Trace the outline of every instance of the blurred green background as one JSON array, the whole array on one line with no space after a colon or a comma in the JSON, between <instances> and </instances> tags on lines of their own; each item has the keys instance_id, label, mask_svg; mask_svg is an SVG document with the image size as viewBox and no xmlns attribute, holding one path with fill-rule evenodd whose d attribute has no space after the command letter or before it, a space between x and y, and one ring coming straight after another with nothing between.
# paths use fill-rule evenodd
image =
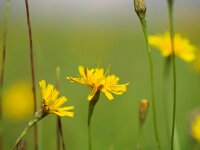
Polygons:
<instances>
[{"instance_id":1,"label":"blurred green background","mask_svg":"<svg viewBox=\"0 0 200 150\"><path fill-rule=\"evenodd\" d=\"M82 85L74 84L66 80L65 76L78 76L78 66L96 67L100 59L100 66L106 68L111 64L111 73L118 75L121 78L120 83L130 82L127 92L120 96L116 96L112 102L108 101L102 93L100 100L96 106L92 120L92 142L94 150L134 150L137 144L138 130L138 109L139 101L143 98L150 99L149 66L145 47L144 40L139 21L134 11L132 0L72 0L45 0L41 1L37 0L30 0L30 8L33 38L36 72L37 95L38 109L40 105L40 93L38 83L41 79L45 79L49 83L55 83L55 70L58 65L61 69L61 95L65 95L69 100L68 105L75 105L75 118L62 117L62 121L67 150L88 150L87 120L88 102L86 99L90 89ZM5 89L19 81L26 81L31 83L31 75L30 70L28 36L24 1L18 1L11 1L8 23L7 53L5 75ZM200 75L192 70L192 65L188 64L177 58L177 120L176 125L180 142L181 150L188 150L191 145L188 126L190 113L199 106L200 95L199 91L200 87ZM176 0L174 9L175 31L190 39L193 44L199 46L200 32L200 16L199 1ZM158 117L159 136L161 140L162 149L169 149L169 141L165 129L166 127L163 108L163 80L164 60L158 51L152 48L153 61L155 69L154 75L155 81L156 102ZM165 0L161 1L158 0L154 1L147 1L147 17L149 34L163 33L168 30L168 17L167 4ZM50 115L39 123L40 145L40 150L56 150L56 126L55 122L56 118L54 115ZM13 120L6 117L3 118L3 135L4 149L9 150L19 134L26 125L31 116L22 120ZM150 109L144 127L142 148L146 150L154 150L156 145L154 137L153 128L151 102L150 100ZM2 36L3 28L4 0L0 0L0 31ZM27 150L33 149L33 137L32 131L25 137L27 144ZM170 101L172 101L172 78L170 75ZM18 102L13 100L14 104Z\"/></svg>"}]
</instances>

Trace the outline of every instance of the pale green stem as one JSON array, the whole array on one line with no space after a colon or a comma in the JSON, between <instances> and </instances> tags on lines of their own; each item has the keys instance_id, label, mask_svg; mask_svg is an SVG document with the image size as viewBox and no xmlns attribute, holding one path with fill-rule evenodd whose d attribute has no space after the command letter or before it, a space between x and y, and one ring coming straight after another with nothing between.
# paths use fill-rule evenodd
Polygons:
<instances>
[{"instance_id":1,"label":"pale green stem","mask_svg":"<svg viewBox=\"0 0 200 150\"><path fill-rule=\"evenodd\" d=\"M167 139L167 144L170 145L170 127L169 112L169 79L170 67L171 57L167 57L164 61L165 61L164 67L163 78L163 107L165 118L164 116L165 122L166 133Z\"/></svg>"},{"instance_id":2,"label":"pale green stem","mask_svg":"<svg viewBox=\"0 0 200 150\"><path fill-rule=\"evenodd\" d=\"M88 138L89 146L89 150L92 150L92 145L91 130L91 118L93 114L94 108L99 99L100 93L100 91L98 90L92 99L92 101L91 99L89 103L88 118Z\"/></svg>"},{"instance_id":3,"label":"pale green stem","mask_svg":"<svg viewBox=\"0 0 200 150\"><path fill-rule=\"evenodd\" d=\"M177 126L175 124L175 137L174 135L175 141L175 147L174 145L175 149L176 150L181 150L181 146L179 140L180 142L179 137L177 129Z\"/></svg>"},{"instance_id":4,"label":"pale green stem","mask_svg":"<svg viewBox=\"0 0 200 150\"><path fill-rule=\"evenodd\" d=\"M176 84L176 63L175 56L174 41L174 33L173 18L173 2L172 0L168 0L169 15L170 25L170 30L171 44L172 54L172 58L173 74L173 88L174 86L173 95L173 107L172 122L171 138L171 150L175 149L174 148L174 136L175 128L176 112L176 89L177 91Z\"/></svg>"},{"instance_id":5,"label":"pale green stem","mask_svg":"<svg viewBox=\"0 0 200 150\"><path fill-rule=\"evenodd\" d=\"M30 121L29 122L27 127L22 131L20 135L17 139L12 149L15 150L17 146L23 138L28 132L31 128L33 126L39 121L47 115L48 114L39 113L41 114L36 115L35 118L34 118Z\"/></svg>"},{"instance_id":6,"label":"pale green stem","mask_svg":"<svg viewBox=\"0 0 200 150\"><path fill-rule=\"evenodd\" d=\"M136 149L138 150L142 150L141 149L142 135L143 129L143 125L141 123L139 126L138 136L138 140Z\"/></svg>"},{"instance_id":7,"label":"pale green stem","mask_svg":"<svg viewBox=\"0 0 200 150\"><path fill-rule=\"evenodd\" d=\"M149 64L150 70L150 76L151 92L152 101L153 115L154 130L155 140L156 138L157 149L159 150L161 149L159 136L158 136L157 119L156 107L155 100L154 87L154 83L153 72L154 72L153 68L153 64L152 60L151 51L149 45L149 43L147 33L146 21L145 14L141 15L139 17L142 27L144 35L146 47L148 55Z\"/></svg>"},{"instance_id":8,"label":"pale green stem","mask_svg":"<svg viewBox=\"0 0 200 150\"><path fill-rule=\"evenodd\" d=\"M57 116L57 124L56 122L57 126L57 150L60 150L61 139L62 141L62 146L63 150L65 150L65 146L63 133L62 126L61 117L59 116ZM60 89L60 67L57 67L56 70L56 87L59 92Z\"/></svg>"},{"instance_id":9,"label":"pale green stem","mask_svg":"<svg viewBox=\"0 0 200 150\"><path fill-rule=\"evenodd\" d=\"M7 46L6 48L7 36L7 24L8 20L9 10L10 1L8 0L6 0L5 5L4 20L4 24L3 39L3 44L1 57L2 61L0 63L1 63L0 82L0 149L3 149L3 130L2 115L2 96L3 86L4 78L5 66L6 54L6 50Z\"/></svg>"}]
</instances>

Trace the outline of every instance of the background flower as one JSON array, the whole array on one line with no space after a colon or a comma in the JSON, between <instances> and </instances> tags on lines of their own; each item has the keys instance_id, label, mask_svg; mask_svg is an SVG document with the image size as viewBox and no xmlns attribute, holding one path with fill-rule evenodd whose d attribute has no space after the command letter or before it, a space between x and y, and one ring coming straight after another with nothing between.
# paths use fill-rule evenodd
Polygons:
<instances>
[{"instance_id":1,"label":"background flower","mask_svg":"<svg viewBox=\"0 0 200 150\"><path fill-rule=\"evenodd\" d=\"M185 38L183 38L180 34L176 33L174 39L174 43L175 55L179 57L185 61L190 62L194 60L196 56L195 57L196 47L190 43L189 39ZM168 56L172 55L171 42L169 32L165 32L167 33L155 35L151 36L149 36L149 41L150 45L154 46L155 47L159 49L164 57L168 57Z\"/></svg>"},{"instance_id":2,"label":"background flower","mask_svg":"<svg viewBox=\"0 0 200 150\"><path fill-rule=\"evenodd\" d=\"M30 83L25 81L18 81L13 84L6 89L3 96L3 104L2 102L3 108L3 113L4 117L5 117L12 120L20 120L25 119L33 115L33 96Z\"/></svg>"}]
</instances>

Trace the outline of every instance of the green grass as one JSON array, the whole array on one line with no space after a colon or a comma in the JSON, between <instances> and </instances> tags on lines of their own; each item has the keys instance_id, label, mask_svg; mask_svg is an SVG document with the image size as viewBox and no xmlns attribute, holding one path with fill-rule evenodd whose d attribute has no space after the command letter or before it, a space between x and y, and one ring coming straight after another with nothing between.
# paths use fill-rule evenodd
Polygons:
<instances>
[{"instance_id":1,"label":"green grass","mask_svg":"<svg viewBox=\"0 0 200 150\"><path fill-rule=\"evenodd\" d=\"M61 94L69 98L68 104L75 105L75 118L62 118L67 150L87 150L88 143L87 139L87 116L88 104L87 97L90 91L85 86L71 83L64 78L67 76L78 76L78 66L82 65L90 67L97 67L99 59L102 67L106 68L111 64L111 72L119 76L122 83L131 82L128 86L128 91L121 96L115 96L114 100L110 103L102 93L100 99L95 108L92 120L92 138L94 150L113 150L130 150L135 149L137 144L138 122L138 109L139 101L143 98L150 99L149 67L143 37L142 32L136 23L130 22L126 25L112 24L108 26L99 24L91 24L70 26L48 25L40 25L33 22L33 35L34 49L36 60L36 82L44 78L48 82L55 83L55 68L59 65L61 69ZM187 150L190 145L188 134L188 122L191 111L199 105L199 101L200 95L198 90L200 87L200 76L191 70L189 65L177 58L177 127L181 145L181 150ZM23 79L30 80L29 55L28 47L27 30L25 22L20 23L15 20L9 26L8 43L5 78L5 87L7 87L16 81ZM152 49L153 61L155 68L154 79L155 77L155 89L159 134L161 141L162 149L169 149L169 144L166 139L162 95L162 84L164 61L160 54L154 49ZM42 136L41 142L42 144L41 149L47 149L52 150L56 149L55 116L51 114L39 123ZM20 122L14 122L4 118L4 149L9 150L17 137L28 121L28 119ZM156 145L154 139L151 106L144 127L142 145L143 150L154 150ZM32 150L32 131L25 138L28 143L28 149ZM38 103L40 102L39 87L37 84ZM172 94L172 80L170 86L170 91Z\"/></svg>"}]
</instances>

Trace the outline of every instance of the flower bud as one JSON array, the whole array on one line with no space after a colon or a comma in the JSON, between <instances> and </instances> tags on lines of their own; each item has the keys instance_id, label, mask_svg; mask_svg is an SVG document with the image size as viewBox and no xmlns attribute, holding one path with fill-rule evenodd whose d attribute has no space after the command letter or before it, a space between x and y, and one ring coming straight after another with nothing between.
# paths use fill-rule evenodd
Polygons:
<instances>
[{"instance_id":1,"label":"flower bud","mask_svg":"<svg viewBox=\"0 0 200 150\"><path fill-rule=\"evenodd\" d=\"M139 118L140 124L141 126L144 122L147 115L148 110L149 106L149 104L148 100L144 99L143 98L140 102L139 107Z\"/></svg>"},{"instance_id":2,"label":"flower bud","mask_svg":"<svg viewBox=\"0 0 200 150\"><path fill-rule=\"evenodd\" d=\"M145 0L134 0L134 5L136 13L140 16L143 14L143 16L146 12L146 5Z\"/></svg>"}]
</instances>

